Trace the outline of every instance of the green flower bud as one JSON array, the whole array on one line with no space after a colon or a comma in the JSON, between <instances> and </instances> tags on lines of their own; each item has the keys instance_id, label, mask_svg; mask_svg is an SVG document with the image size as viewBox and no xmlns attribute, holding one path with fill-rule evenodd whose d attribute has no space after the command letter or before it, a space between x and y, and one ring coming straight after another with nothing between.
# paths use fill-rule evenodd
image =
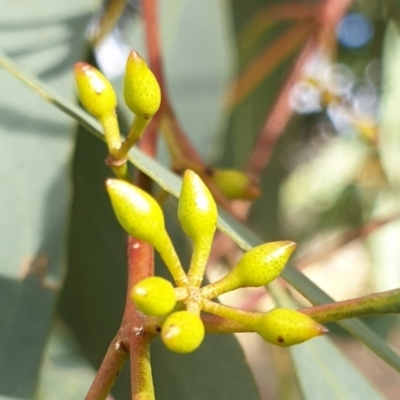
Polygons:
<instances>
[{"instance_id":1,"label":"green flower bud","mask_svg":"<svg viewBox=\"0 0 400 400\"><path fill-rule=\"evenodd\" d=\"M222 279L207 286L202 289L202 294L207 298L214 298L224 293L243 287L258 287L266 285L275 279L280 275L293 251L295 250L296 244L291 241L278 241L264 244L253 248L245 253L235 267Z\"/></svg>"},{"instance_id":2,"label":"green flower bud","mask_svg":"<svg viewBox=\"0 0 400 400\"><path fill-rule=\"evenodd\" d=\"M218 216L217 206L210 192L199 176L191 170L187 170L184 175L178 206L178 218L184 231L192 240L195 244L206 239L212 239L215 232Z\"/></svg>"},{"instance_id":3,"label":"green flower bud","mask_svg":"<svg viewBox=\"0 0 400 400\"><path fill-rule=\"evenodd\" d=\"M188 353L197 349L204 339L205 329L202 321L199 315L191 313L187 311L178 311L168 316L162 326L161 337L165 345L171 350L178 353Z\"/></svg>"},{"instance_id":4,"label":"green flower bud","mask_svg":"<svg viewBox=\"0 0 400 400\"><path fill-rule=\"evenodd\" d=\"M239 287L255 287L264 286L278 277L284 269L289 258L295 249L297 245L291 241L279 241L262 244L244 253L237 265L233 268L226 279L236 280Z\"/></svg>"},{"instance_id":5,"label":"green flower bud","mask_svg":"<svg viewBox=\"0 0 400 400\"><path fill-rule=\"evenodd\" d=\"M253 326L254 330L266 341L273 344L281 346L289 346L301 343L310 339L327 333L328 329L310 318L306 315L294 310L277 308L261 316Z\"/></svg>"},{"instance_id":6,"label":"green flower bud","mask_svg":"<svg viewBox=\"0 0 400 400\"><path fill-rule=\"evenodd\" d=\"M241 171L233 169L214 169L211 174L212 178L215 183L219 188L224 195L229 199L255 200L260 197L261 192L258 184L257 184Z\"/></svg>"},{"instance_id":7,"label":"green flower bud","mask_svg":"<svg viewBox=\"0 0 400 400\"><path fill-rule=\"evenodd\" d=\"M156 200L146 192L131 184L124 180L112 179L107 179L106 185L117 220L128 234L136 238L150 243L159 253L172 275L176 283L181 286L186 284L187 278L175 250L170 238L165 228L164 216L162 210Z\"/></svg>"},{"instance_id":8,"label":"green flower bud","mask_svg":"<svg viewBox=\"0 0 400 400\"><path fill-rule=\"evenodd\" d=\"M79 98L84 108L92 115L101 120L111 114L115 113L115 109L117 104L116 94L111 84L99 70L88 64L83 62L79 62L75 64L74 71Z\"/></svg>"},{"instance_id":9,"label":"green flower bud","mask_svg":"<svg viewBox=\"0 0 400 400\"><path fill-rule=\"evenodd\" d=\"M175 291L172 284L164 278L153 276L146 278L136 284L132 289L130 293L130 297L140 311L146 315L157 316L161 316L167 314L174 308L176 301Z\"/></svg>"},{"instance_id":10,"label":"green flower bud","mask_svg":"<svg viewBox=\"0 0 400 400\"><path fill-rule=\"evenodd\" d=\"M137 187L125 181L116 179L107 179L106 185L116 217L121 225L128 234L136 238L148 242L158 249L159 237L164 237L165 231L164 215L161 208L154 198L144 191Z\"/></svg>"},{"instance_id":11,"label":"green flower bud","mask_svg":"<svg viewBox=\"0 0 400 400\"><path fill-rule=\"evenodd\" d=\"M148 121L158 110L161 102L161 93L159 85L155 77L145 62L137 52L131 51L127 60L123 91L126 104L135 115Z\"/></svg>"}]
</instances>

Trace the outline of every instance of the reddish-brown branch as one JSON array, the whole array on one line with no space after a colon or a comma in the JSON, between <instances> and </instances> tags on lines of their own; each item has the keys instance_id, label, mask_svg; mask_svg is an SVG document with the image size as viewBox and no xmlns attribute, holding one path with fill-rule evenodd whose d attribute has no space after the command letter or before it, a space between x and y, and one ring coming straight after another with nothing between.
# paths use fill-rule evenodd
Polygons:
<instances>
[{"instance_id":1,"label":"reddish-brown branch","mask_svg":"<svg viewBox=\"0 0 400 400\"><path fill-rule=\"evenodd\" d=\"M110 0L105 3L105 8L102 14L98 25L91 29L93 30L88 35L90 40L92 41L93 45L98 45L114 28L124 11L129 0Z\"/></svg>"},{"instance_id":2,"label":"reddish-brown branch","mask_svg":"<svg viewBox=\"0 0 400 400\"><path fill-rule=\"evenodd\" d=\"M298 3L283 3L281 4L274 4L266 6L249 20L241 32L239 38L239 44L241 48L249 48L260 37L262 33L269 29L274 25L284 21L292 20L295 21L304 20L313 16L315 11L308 4Z\"/></svg>"},{"instance_id":3,"label":"reddish-brown branch","mask_svg":"<svg viewBox=\"0 0 400 400\"><path fill-rule=\"evenodd\" d=\"M287 125L293 113L288 101L290 92L294 84L301 78L306 61L313 55L317 48L317 43L315 37L311 36L308 40L306 44L298 57L292 70L288 77L264 123L262 128L259 134L247 163L247 171L253 175L259 177L261 173L268 164L276 143L281 134Z\"/></svg>"},{"instance_id":4,"label":"reddish-brown branch","mask_svg":"<svg viewBox=\"0 0 400 400\"><path fill-rule=\"evenodd\" d=\"M301 47L304 42L313 30L313 20L303 20L298 22L282 35L246 68L233 85L229 88L227 98L229 107L234 107L242 101L247 96L273 71L286 59L292 55L297 49Z\"/></svg>"},{"instance_id":5,"label":"reddish-brown branch","mask_svg":"<svg viewBox=\"0 0 400 400\"><path fill-rule=\"evenodd\" d=\"M162 65L161 60L161 53L159 39L159 34L157 8L157 2L154 0L143 0L142 3L145 30L145 34L150 68L156 77L161 89L162 96L160 108L154 116L148 126L139 144L142 151L151 157L155 158L157 153L158 133L165 106L165 98L166 92ZM151 192L152 181L146 175L139 171L136 176L136 181L139 187Z\"/></svg>"},{"instance_id":6,"label":"reddish-brown branch","mask_svg":"<svg viewBox=\"0 0 400 400\"><path fill-rule=\"evenodd\" d=\"M89 390L84 400L102 400L106 399L114 383L128 356L128 350L119 340L117 335L111 343L101 365Z\"/></svg>"},{"instance_id":7,"label":"reddish-brown branch","mask_svg":"<svg viewBox=\"0 0 400 400\"><path fill-rule=\"evenodd\" d=\"M162 55L160 43L160 37L158 17L158 7L157 0L143 0L142 3L144 20L145 22L145 36L149 60L149 64L151 69L157 78L163 94L165 90L165 84L164 73L162 63Z\"/></svg>"},{"instance_id":8,"label":"reddish-brown branch","mask_svg":"<svg viewBox=\"0 0 400 400\"><path fill-rule=\"evenodd\" d=\"M325 30L334 31L337 25L351 6L354 0L323 0L317 8L316 11L316 17L319 23L321 30Z\"/></svg>"},{"instance_id":9,"label":"reddish-brown branch","mask_svg":"<svg viewBox=\"0 0 400 400\"><path fill-rule=\"evenodd\" d=\"M352 0L324 0L317 9L315 14L318 30L312 32L306 44L297 59L294 66L283 87L273 107L267 116L254 147L247 164L247 170L251 173L258 177L268 164L275 145L282 132L286 127L293 113L288 101L290 91L293 86L301 77L305 64L321 46L326 43L332 35L336 26L347 10L352 5Z\"/></svg>"},{"instance_id":10,"label":"reddish-brown branch","mask_svg":"<svg viewBox=\"0 0 400 400\"><path fill-rule=\"evenodd\" d=\"M146 321L146 317L136 310L133 303L130 299L129 293L133 285L146 277L153 275L154 269L154 264L153 249L149 244L131 237L128 238L128 280L126 301L124 313L120 327L116 335L111 343L100 367L93 383L86 397L86 400L99 400L104 399L112 387L119 372L130 353L137 350L142 352L141 347L149 345L143 338L147 341L155 335L154 327Z\"/></svg>"}]
</instances>

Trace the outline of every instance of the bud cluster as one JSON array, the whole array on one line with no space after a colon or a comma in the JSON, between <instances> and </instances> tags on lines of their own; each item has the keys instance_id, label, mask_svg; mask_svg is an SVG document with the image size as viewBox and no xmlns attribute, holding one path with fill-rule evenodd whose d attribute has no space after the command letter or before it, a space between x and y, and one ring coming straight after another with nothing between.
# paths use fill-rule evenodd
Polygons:
<instances>
[{"instance_id":1,"label":"bud cluster","mask_svg":"<svg viewBox=\"0 0 400 400\"><path fill-rule=\"evenodd\" d=\"M178 206L178 218L184 231L193 243L193 252L187 274L181 264L178 256L165 227L163 212L157 202L148 194L137 187L123 180L109 179L106 184L113 208L118 220L127 233L151 244L160 255L175 281L176 288L167 280L159 277L149 277L136 284L132 289L130 295L138 310L147 315L159 318L158 323L161 327L161 337L165 345L173 351L181 353L193 352L202 343L206 330L202 317L203 312L214 314L237 323L249 331L257 332L265 341L282 346L293 345L325 333L327 329L306 315L294 310L276 308L266 313L250 312L226 306L212 300L224 293L244 287L261 287L271 282L280 275L296 246L293 241L281 241L263 244L245 252L235 267L225 276L217 281L202 287L205 270L217 224L218 212L213 198L208 189L198 175L191 170L187 170L184 175Z\"/></svg>"}]
</instances>

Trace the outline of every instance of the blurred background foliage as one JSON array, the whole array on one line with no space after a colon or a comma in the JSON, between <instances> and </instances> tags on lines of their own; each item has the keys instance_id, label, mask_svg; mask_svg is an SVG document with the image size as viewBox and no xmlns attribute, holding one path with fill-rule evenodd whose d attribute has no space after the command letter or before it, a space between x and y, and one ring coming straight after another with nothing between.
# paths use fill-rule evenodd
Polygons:
<instances>
[{"instance_id":1,"label":"blurred background foliage","mask_svg":"<svg viewBox=\"0 0 400 400\"><path fill-rule=\"evenodd\" d=\"M160 28L167 87L174 110L192 144L208 165L246 170L261 184L262 196L251 205L236 201L233 205L247 215L247 226L264 240L292 239L300 243L293 263L336 301L400 287L400 238L399 169L400 39L400 5L394 0L352 2L332 30L317 11L329 1L229 0L165 0L159 3ZM0 69L1 196L0 299L0 399L82 399L118 326L123 312L126 278L125 236L113 217L103 187L104 178L111 175L104 165L106 146ZM262 399L317 399L316 393L325 393L325 398L358 399L365 389L371 398L396 398L400 385L400 375L342 331L332 325L334 340L361 371L360 375L330 343L304 344L289 351L273 348L249 334L239 336L250 370L234 337L213 336L193 355L182 357L167 352L156 342L152 355L157 399L258 398L251 370ZM147 55L139 0L127 2L125 11L112 32L91 52L85 35L96 28L104 6L98 1L35 0L23 3L7 2L0 17L0 50L65 98L75 102L72 65L82 58L98 65L108 75L121 96L122 75L127 53L131 47ZM367 324L399 351L400 346L398 317L369 318ZM273 306L270 297L264 293L243 291L226 301L264 310ZM175 219L175 201L166 201L167 223L184 260L188 250ZM233 248L210 265L209 276L212 280L238 258L239 251ZM115 399L129 398L129 373L124 369L113 392ZM264 143L257 141L276 108L278 117ZM120 98L119 115L124 132L132 119ZM298 76L294 68L312 37L314 41ZM296 77L282 105L276 104L292 74ZM158 160L168 167L170 160L165 145L160 146ZM300 305L308 304L299 294L293 293ZM369 391L368 381L378 392Z\"/></svg>"}]
</instances>

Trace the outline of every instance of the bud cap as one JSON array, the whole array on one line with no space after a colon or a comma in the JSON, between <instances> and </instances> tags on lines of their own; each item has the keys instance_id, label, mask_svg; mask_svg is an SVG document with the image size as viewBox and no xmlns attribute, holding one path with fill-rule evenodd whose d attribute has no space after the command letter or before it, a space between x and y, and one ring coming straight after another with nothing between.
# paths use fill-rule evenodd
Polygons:
<instances>
[{"instance_id":1,"label":"bud cap","mask_svg":"<svg viewBox=\"0 0 400 400\"><path fill-rule=\"evenodd\" d=\"M199 315L191 313L187 311L178 311L167 317L163 324L161 335L164 344L171 350L178 353L188 353L197 349L204 339L205 329L202 321Z\"/></svg>"},{"instance_id":2,"label":"bud cap","mask_svg":"<svg viewBox=\"0 0 400 400\"><path fill-rule=\"evenodd\" d=\"M174 308L176 301L175 292L171 283L165 279L160 277L152 276L147 278L146 278L136 284L132 289L130 293L130 297L140 311L146 315L157 316L161 316L170 312Z\"/></svg>"}]
</instances>

